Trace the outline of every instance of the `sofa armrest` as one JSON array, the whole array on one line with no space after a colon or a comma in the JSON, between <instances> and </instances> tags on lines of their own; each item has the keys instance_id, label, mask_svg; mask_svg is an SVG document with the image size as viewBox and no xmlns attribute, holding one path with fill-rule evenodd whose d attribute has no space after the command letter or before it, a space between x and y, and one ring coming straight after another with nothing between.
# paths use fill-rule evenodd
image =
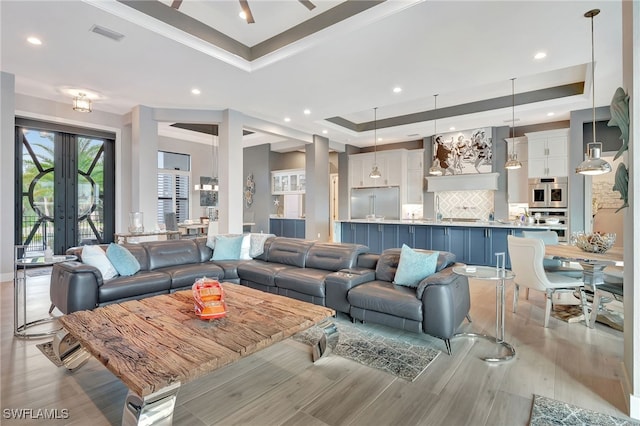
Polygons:
<instances>
[{"instance_id":1,"label":"sofa armrest","mask_svg":"<svg viewBox=\"0 0 640 426\"><path fill-rule=\"evenodd\" d=\"M325 278L325 300L326 306L344 313L349 313L350 309L350 305L347 299L347 294L350 289L366 282L375 280L375 271L371 269L355 267L353 268L345 269L329 274Z\"/></svg>"},{"instance_id":2,"label":"sofa armrest","mask_svg":"<svg viewBox=\"0 0 640 426\"><path fill-rule=\"evenodd\" d=\"M80 310L93 309L98 306L98 289L103 283L102 275L97 268L75 261L55 263L52 268L50 291L51 302L62 312L66 314Z\"/></svg>"},{"instance_id":3,"label":"sofa armrest","mask_svg":"<svg viewBox=\"0 0 640 426\"><path fill-rule=\"evenodd\" d=\"M416 295L422 300L423 308L423 332L444 339L450 339L454 334L470 310L470 297L468 281L467 277L453 273L453 267L451 266L425 279L419 284Z\"/></svg>"}]
</instances>

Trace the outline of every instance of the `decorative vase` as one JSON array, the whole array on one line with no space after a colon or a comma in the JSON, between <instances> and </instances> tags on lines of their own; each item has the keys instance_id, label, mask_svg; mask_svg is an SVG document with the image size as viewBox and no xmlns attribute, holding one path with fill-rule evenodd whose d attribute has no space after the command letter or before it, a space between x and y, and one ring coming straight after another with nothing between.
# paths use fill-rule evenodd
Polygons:
<instances>
[{"instance_id":1,"label":"decorative vase","mask_svg":"<svg viewBox=\"0 0 640 426\"><path fill-rule=\"evenodd\" d=\"M143 212L131 212L129 215L129 233L144 233L144 227Z\"/></svg>"}]
</instances>

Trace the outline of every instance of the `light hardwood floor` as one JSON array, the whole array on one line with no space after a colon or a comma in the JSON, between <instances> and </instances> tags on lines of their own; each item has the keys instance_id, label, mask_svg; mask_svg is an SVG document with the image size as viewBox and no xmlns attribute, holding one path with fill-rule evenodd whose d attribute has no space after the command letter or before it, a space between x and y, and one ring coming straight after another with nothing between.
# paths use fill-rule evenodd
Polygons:
<instances>
[{"instance_id":1,"label":"light hardwood floor","mask_svg":"<svg viewBox=\"0 0 640 426\"><path fill-rule=\"evenodd\" d=\"M609 414L623 416L626 411L621 382L623 341L622 333L600 324L592 330L579 323L570 324L552 318L548 329L542 328L544 300L541 293L533 292L527 301L522 294L517 315L511 313L512 283L507 284L506 340L517 349L517 358L504 363L490 364L478 359L488 348L489 342L464 338L453 340L453 357L443 353L412 383L336 356L329 356L313 364L308 347L289 339L182 387L178 394L174 425L527 425L529 418L533 395L538 394ZM24 340L13 338L13 282L2 282L1 287L1 376L2 424L100 425L119 424L127 388L94 358L74 373L54 367L34 345L48 339ZM495 333L495 288L490 282L471 282L473 323L463 325L463 331ZM54 421L7 420L5 409L68 409L69 419ZM30 312L46 316L48 305L48 280L47 276L28 278ZM444 344L438 339L366 324L358 326L374 328L389 335L421 340L443 352Z\"/></svg>"}]
</instances>

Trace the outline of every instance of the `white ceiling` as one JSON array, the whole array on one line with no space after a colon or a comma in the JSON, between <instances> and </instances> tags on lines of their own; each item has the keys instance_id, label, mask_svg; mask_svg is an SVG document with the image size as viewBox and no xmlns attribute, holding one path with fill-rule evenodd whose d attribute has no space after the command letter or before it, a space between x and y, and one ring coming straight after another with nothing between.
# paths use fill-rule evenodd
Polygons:
<instances>
[{"instance_id":1,"label":"white ceiling","mask_svg":"<svg viewBox=\"0 0 640 426\"><path fill-rule=\"evenodd\" d=\"M515 77L516 94L585 80L585 94L518 106L515 113L518 126L570 119L569 111L591 108L591 25L583 13L596 7L602 11L595 19L596 106L608 105L616 88L622 85L621 1L436 1L390 0L254 61L245 60L141 14L115 0L29 1L1 0L0 4L1 24L1 70L16 75L16 93L70 103L70 98L63 88L81 88L101 94L93 109L124 115L137 105L164 108L207 109L236 109L257 122L268 122L292 130L281 136L260 133L247 139L247 144L271 143L274 150L280 143L288 149L296 146L289 137L300 134L325 134L333 144L373 145L373 131L354 132L325 120L336 115L357 123L373 121L373 108L377 106L377 120L434 109L434 94L438 94L438 109L512 94L510 78ZM248 25L238 17L239 2L184 0L179 9L250 47L341 2L312 0L318 7L311 12L296 0L248 0L257 23ZM443 133L453 126L460 131L477 127L510 125L511 107L438 119L437 130ZM417 139L434 134L434 120L376 130L381 144ZM89 31L95 23L126 36L118 43ZM31 46L25 39L34 34L43 40L42 46ZM533 56L538 50L548 53L546 59L534 60ZM201 90L199 97L190 93L195 86ZM402 90L398 95L391 90L398 85Z\"/></svg>"}]
</instances>

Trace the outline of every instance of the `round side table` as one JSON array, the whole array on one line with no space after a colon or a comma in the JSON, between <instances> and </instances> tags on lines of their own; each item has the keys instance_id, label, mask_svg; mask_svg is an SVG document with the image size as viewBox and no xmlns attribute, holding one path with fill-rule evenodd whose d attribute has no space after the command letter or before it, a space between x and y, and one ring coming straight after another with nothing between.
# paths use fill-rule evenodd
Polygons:
<instances>
[{"instance_id":1,"label":"round side table","mask_svg":"<svg viewBox=\"0 0 640 426\"><path fill-rule=\"evenodd\" d=\"M497 354L484 357L482 359L489 362L497 362L510 360L515 356L516 352L512 345L511 345L504 340L505 321L505 281L513 279L515 275L512 271L501 268L482 266L457 266L452 269L454 273L476 279L483 280L496 281L496 337L483 334L471 333L460 333L453 336L455 337L469 337L486 339L499 346L500 352Z\"/></svg>"},{"instance_id":2,"label":"round side table","mask_svg":"<svg viewBox=\"0 0 640 426\"><path fill-rule=\"evenodd\" d=\"M14 336L21 338L40 338L55 334L58 330L34 333L27 333L28 328L48 322L53 321L55 317L49 317L38 319L31 321L27 321L27 287L26 283L27 279L26 272L27 268L32 267L39 267L50 266L56 263L67 261L76 260L78 257L71 255L55 255L50 258L46 258L41 256L35 257L18 257L18 250L24 246L16 246L15 250L14 273ZM21 267L22 271L21 277L18 272Z\"/></svg>"}]
</instances>

